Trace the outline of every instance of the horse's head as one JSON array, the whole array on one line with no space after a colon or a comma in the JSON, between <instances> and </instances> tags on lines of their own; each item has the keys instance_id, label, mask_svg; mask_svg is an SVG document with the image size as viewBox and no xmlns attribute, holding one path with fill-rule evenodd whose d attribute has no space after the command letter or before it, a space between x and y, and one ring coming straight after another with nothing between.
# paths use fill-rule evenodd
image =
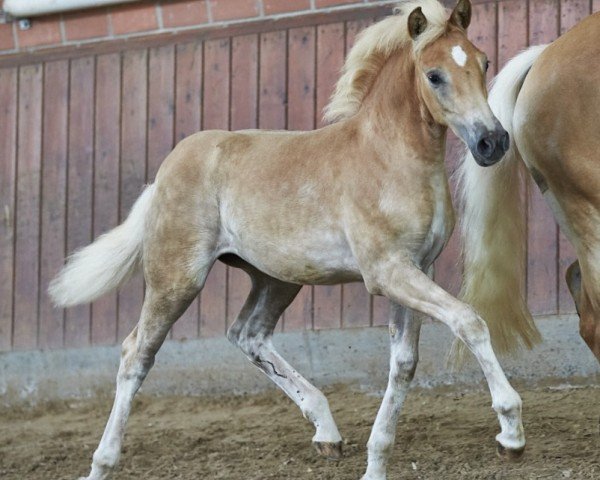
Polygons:
<instances>
[{"instance_id":1,"label":"horse's head","mask_svg":"<svg viewBox=\"0 0 600 480\"><path fill-rule=\"evenodd\" d=\"M489 166L498 162L509 148L509 136L493 114L487 102L486 73L489 63L485 54L479 50L468 40L466 31L471 19L471 5L469 0L459 0L448 21L446 31L434 41L417 50L415 55L417 83L424 102L430 114L436 122L449 127L467 144L478 164L482 166ZM408 29L413 41L417 42L427 29L427 19L420 7L413 10L408 17Z\"/></svg>"}]
</instances>

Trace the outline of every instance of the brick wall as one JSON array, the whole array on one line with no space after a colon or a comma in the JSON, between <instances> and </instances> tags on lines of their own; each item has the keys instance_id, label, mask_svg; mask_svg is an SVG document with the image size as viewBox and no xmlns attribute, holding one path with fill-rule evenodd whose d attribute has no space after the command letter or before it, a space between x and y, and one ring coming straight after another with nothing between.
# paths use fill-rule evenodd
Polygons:
<instances>
[{"instance_id":1,"label":"brick wall","mask_svg":"<svg viewBox=\"0 0 600 480\"><path fill-rule=\"evenodd\" d=\"M120 41L128 38L179 31L207 26L220 26L226 27L234 23L245 23L277 18L343 9L394 3L393 1L357 0L194 0L190 1L170 0L142 2L42 17L31 18L31 29L21 30L16 22L0 25L0 56L51 48L70 46L76 47L82 44L111 41Z\"/></svg>"}]
</instances>

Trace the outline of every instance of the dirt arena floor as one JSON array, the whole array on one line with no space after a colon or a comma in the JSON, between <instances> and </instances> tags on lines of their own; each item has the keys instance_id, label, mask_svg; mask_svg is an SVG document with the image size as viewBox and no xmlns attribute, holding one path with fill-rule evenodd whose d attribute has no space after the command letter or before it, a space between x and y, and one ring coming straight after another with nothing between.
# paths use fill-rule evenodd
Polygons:
<instances>
[{"instance_id":1,"label":"dirt arena floor","mask_svg":"<svg viewBox=\"0 0 600 480\"><path fill-rule=\"evenodd\" d=\"M333 462L318 458L310 445L312 429L289 400L277 391L252 396L214 399L188 398L140 398L136 402L129 426L120 468L115 478L123 480L208 479L246 480L297 479L358 480L365 469L365 445L380 401L378 397L338 387L327 392L336 419L346 442L344 460ZM389 479L600 479L600 389L594 388L520 390L525 403L524 421L529 443L525 456L520 463L507 464L496 458L494 437L498 428L487 394L483 390L461 394L454 387L441 390L411 392L399 425L396 448L390 470ZM98 441L110 408L110 400L65 402L31 410L0 409L0 478L4 480L72 480L87 473L92 453Z\"/></svg>"}]
</instances>

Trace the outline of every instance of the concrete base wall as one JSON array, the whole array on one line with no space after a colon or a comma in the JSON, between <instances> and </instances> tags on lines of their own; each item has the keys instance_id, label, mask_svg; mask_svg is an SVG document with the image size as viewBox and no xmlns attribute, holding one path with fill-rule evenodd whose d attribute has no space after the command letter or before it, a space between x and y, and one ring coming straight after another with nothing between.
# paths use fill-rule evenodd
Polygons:
<instances>
[{"instance_id":1,"label":"concrete base wall","mask_svg":"<svg viewBox=\"0 0 600 480\"><path fill-rule=\"evenodd\" d=\"M84 349L51 351L13 352L0 354L0 402L9 405L68 398L112 395L120 354L120 347L97 347ZM276 335L274 342L283 356L303 374L317 385L349 383L373 390L384 388L387 378L389 348L386 327L302 332ZM253 392L272 387L270 381L248 362L242 353L223 338L183 342L166 342L157 357L156 364L143 386L143 392L151 394L210 395ZM577 317L553 317L536 320L545 340L538 348L513 359L500 359L510 379L528 383L551 382L600 383L600 366L579 336ZM426 323L423 327L420 346L420 360L415 379L416 386L428 387L446 384L474 385L483 382L483 375L473 360L459 372L450 372L445 365L445 357L453 337L445 326L435 323Z\"/></svg>"}]
</instances>

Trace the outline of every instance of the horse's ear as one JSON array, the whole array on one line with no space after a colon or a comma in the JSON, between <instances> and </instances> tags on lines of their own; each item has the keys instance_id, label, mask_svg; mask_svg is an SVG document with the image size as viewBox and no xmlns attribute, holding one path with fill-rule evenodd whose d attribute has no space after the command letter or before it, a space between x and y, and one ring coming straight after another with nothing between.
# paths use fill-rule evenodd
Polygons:
<instances>
[{"instance_id":1,"label":"horse's ear","mask_svg":"<svg viewBox=\"0 0 600 480\"><path fill-rule=\"evenodd\" d=\"M418 7L411 12L408 18L408 30L411 38L414 40L423 33L427 26L427 19L423 13L421 7Z\"/></svg>"},{"instance_id":2,"label":"horse's ear","mask_svg":"<svg viewBox=\"0 0 600 480\"><path fill-rule=\"evenodd\" d=\"M450 23L457 26L463 30L467 30L468 26L470 25L472 13L472 9L470 0L459 0L453 11L450 18Z\"/></svg>"}]
</instances>

